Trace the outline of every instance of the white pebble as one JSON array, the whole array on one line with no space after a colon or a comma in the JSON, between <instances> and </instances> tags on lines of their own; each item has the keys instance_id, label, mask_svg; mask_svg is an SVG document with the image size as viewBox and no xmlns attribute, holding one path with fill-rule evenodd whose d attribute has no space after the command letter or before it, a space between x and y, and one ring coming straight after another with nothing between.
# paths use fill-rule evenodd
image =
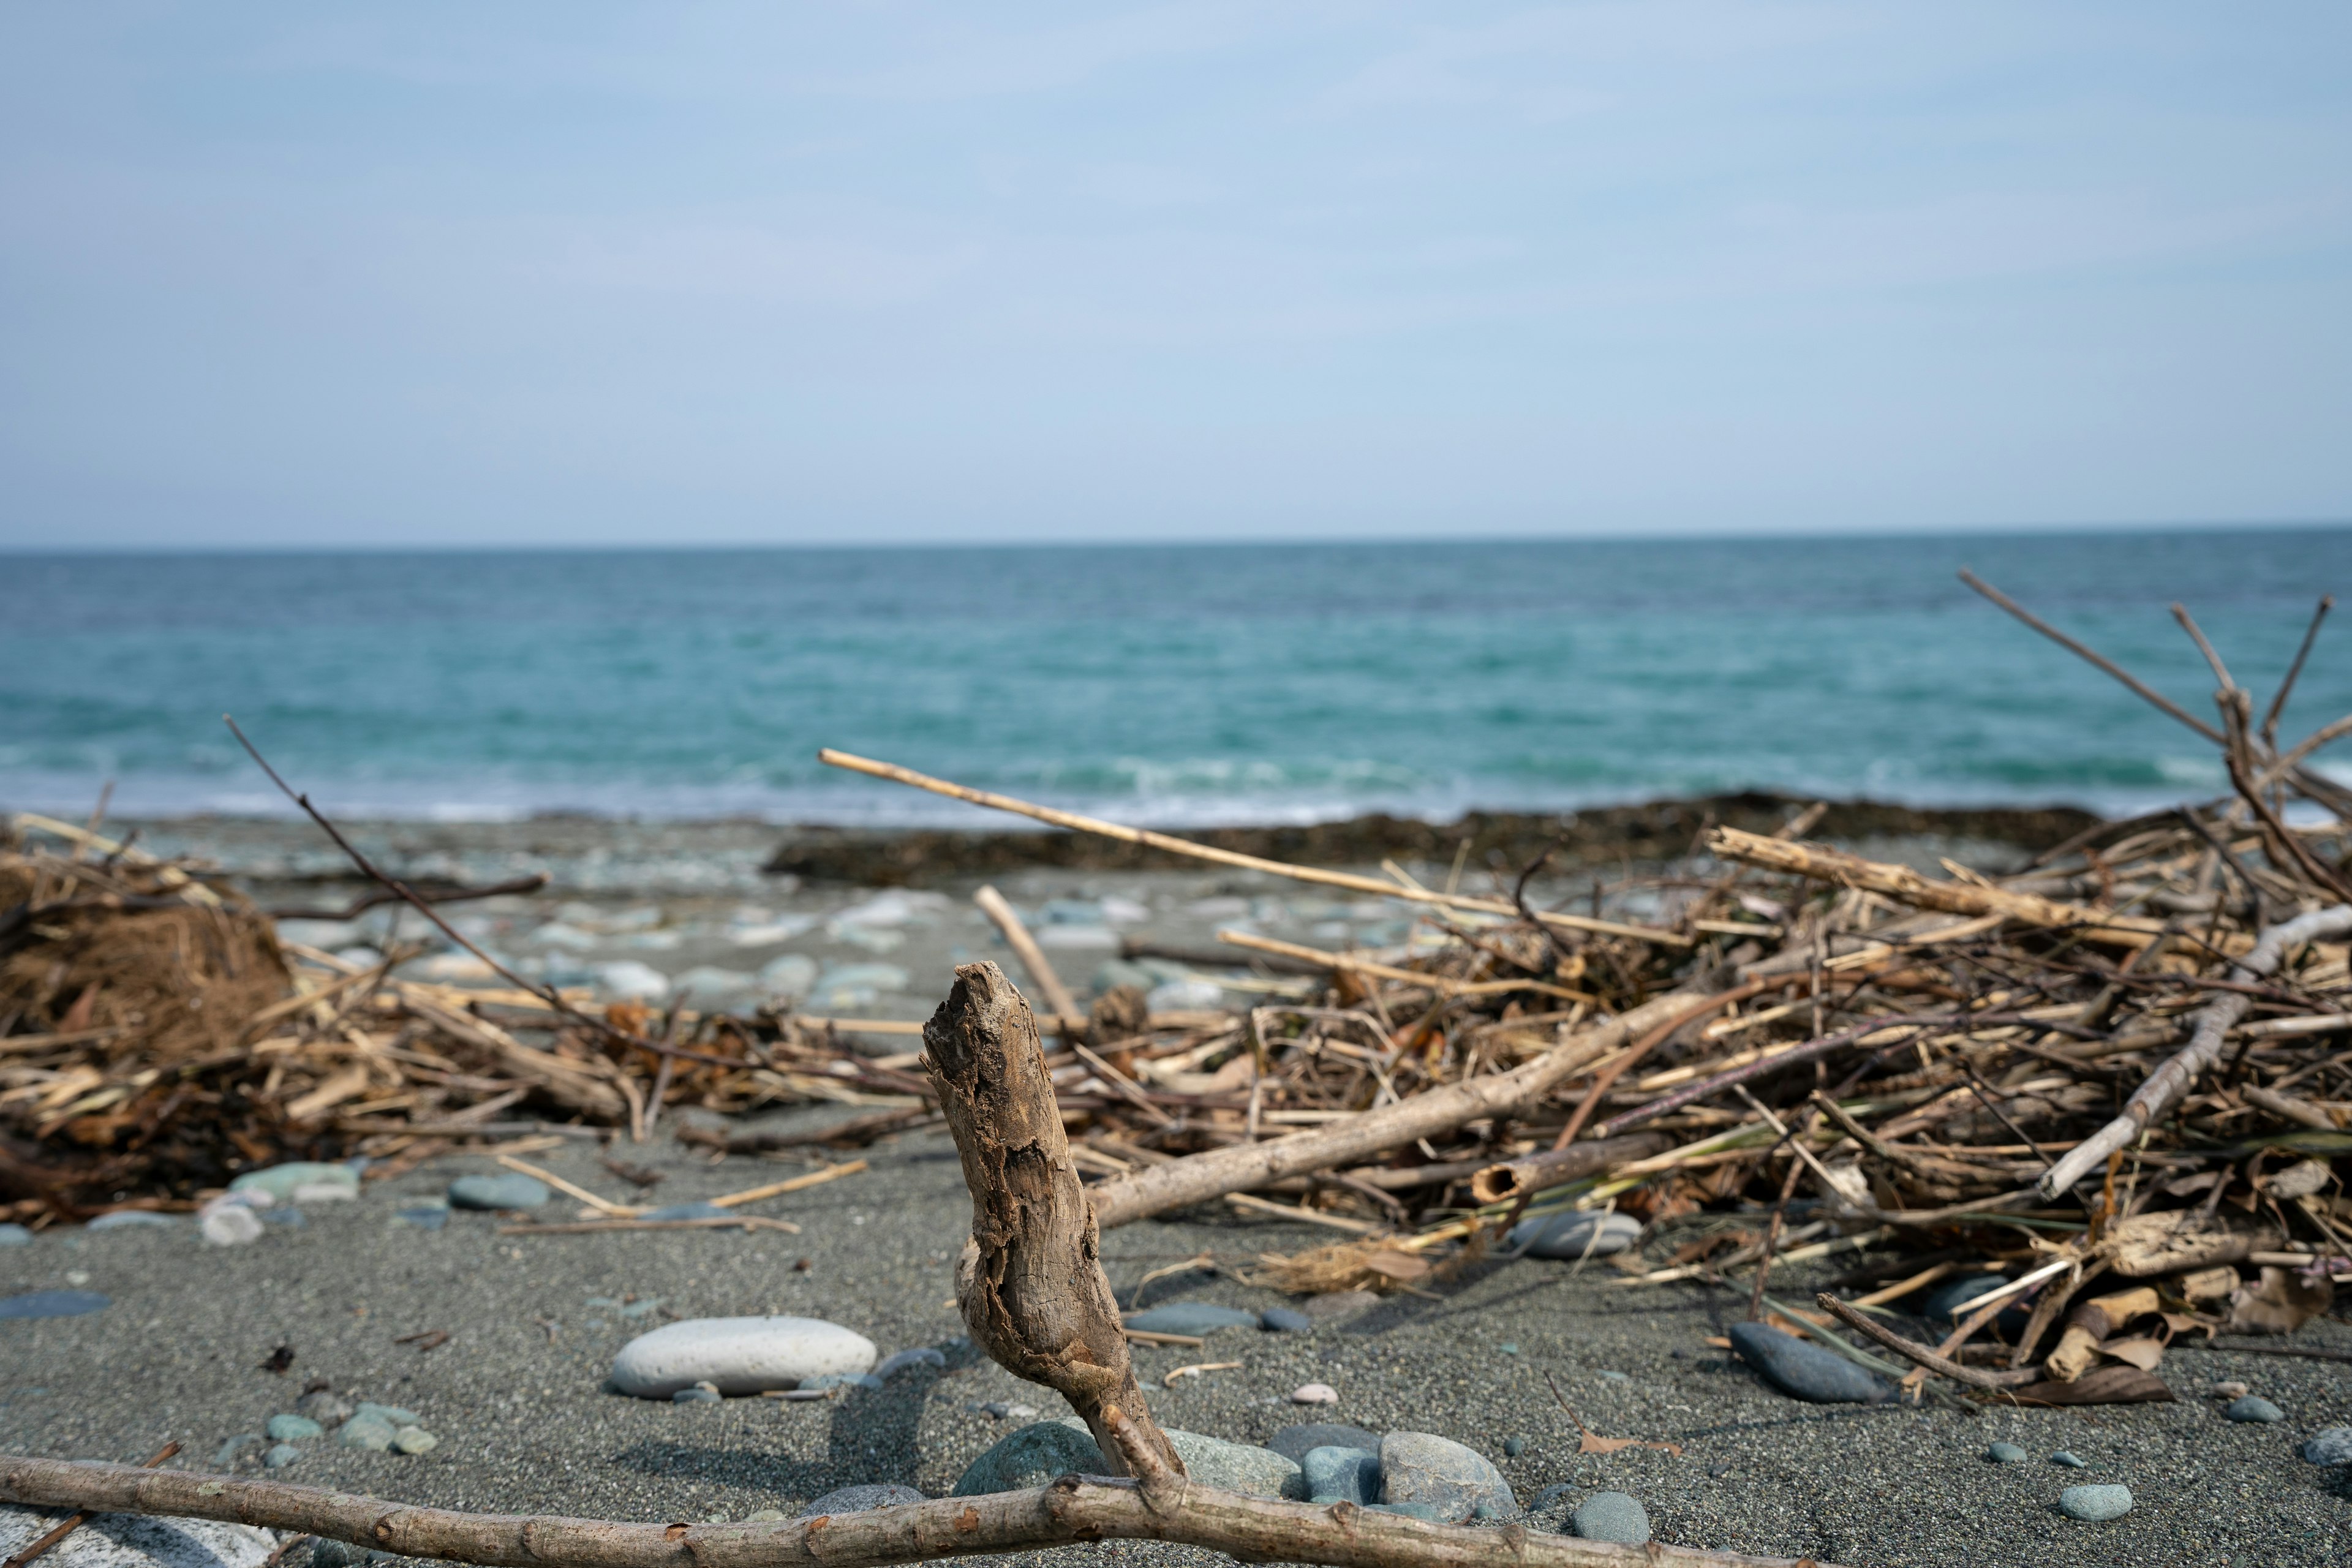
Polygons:
<instances>
[{"instance_id":1,"label":"white pebble","mask_svg":"<svg viewBox=\"0 0 2352 1568\"><path fill-rule=\"evenodd\" d=\"M1328 1385L1318 1383L1304 1385L1295 1390L1290 1396L1291 1403L1302 1405L1336 1405L1339 1401L1339 1394Z\"/></svg>"},{"instance_id":2,"label":"white pebble","mask_svg":"<svg viewBox=\"0 0 2352 1568\"><path fill-rule=\"evenodd\" d=\"M651 1331L624 1345L612 1366L612 1383L620 1392L644 1398L667 1399L677 1391L706 1381L729 1396L792 1389L823 1373L863 1374L876 1363L877 1349L866 1337L831 1322L789 1315L682 1321Z\"/></svg>"}]
</instances>

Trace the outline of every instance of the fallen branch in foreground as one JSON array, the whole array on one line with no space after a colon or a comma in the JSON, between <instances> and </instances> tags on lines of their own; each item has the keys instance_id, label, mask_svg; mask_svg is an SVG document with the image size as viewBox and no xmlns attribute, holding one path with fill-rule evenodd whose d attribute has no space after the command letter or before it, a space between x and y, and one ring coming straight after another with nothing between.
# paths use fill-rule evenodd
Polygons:
<instances>
[{"instance_id":1,"label":"fallen branch in foreground","mask_svg":"<svg viewBox=\"0 0 2352 1568\"><path fill-rule=\"evenodd\" d=\"M1669 1546L1626 1547L1524 1529L1441 1525L1340 1504L1328 1506L1247 1498L1178 1479L1175 1496L1150 1497L1135 1480L1068 1475L1037 1489L930 1501L778 1523L637 1523L541 1516L476 1514L404 1505L322 1488L118 1465L0 1456L0 1500L21 1505L216 1520L312 1535L411 1557L516 1568L761 1568L802 1560L855 1568L1044 1548L1105 1539L1156 1540L1223 1552L1244 1561L1283 1561L1358 1568L1794 1568L1813 1559L1763 1558Z\"/></svg>"}]
</instances>

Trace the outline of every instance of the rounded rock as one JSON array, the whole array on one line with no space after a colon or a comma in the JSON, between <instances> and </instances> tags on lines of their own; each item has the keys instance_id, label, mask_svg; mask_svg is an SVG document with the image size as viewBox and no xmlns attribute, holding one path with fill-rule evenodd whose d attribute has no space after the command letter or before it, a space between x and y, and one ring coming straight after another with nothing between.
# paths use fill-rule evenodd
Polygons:
<instances>
[{"instance_id":1,"label":"rounded rock","mask_svg":"<svg viewBox=\"0 0 2352 1568\"><path fill-rule=\"evenodd\" d=\"M1645 1510L1637 1500L1622 1492L1609 1491L1596 1494L1577 1508L1570 1520L1574 1534L1580 1538L1636 1546L1648 1544L1652 1528Z\"/></svg>"},{"instance_id":2,"label":"rounded rock","mask_svg":"<svg viewBox=\"0 0 2352 1568\"><path fill-rule=\"evenodd\" d=\"M551 1195L551 1188L537 1179L516 1172L496 1175L479 1174L461 1176L452 1182L447 1191L447 1202L455 1208L487 1211L531 1209L545 1205Z\"/></svg>"},{"instance_id":3,"label":"rounded rock","mask_svg":"<svg viewBox=\"0 0 2352 1568\"><path fill-rule=\"evenodd\" d=\"M1643 1226L1629 1214L1570 1213L1525 1220L1511 1231L1506 1246L1540 1258L1572 1261L1586 1258L1604 1258L1622 1253L1638 1242Z\"/></svg>"},{"instance_id":4,"label":"rounded rock","mask_svg":"<svg viewBox=\"0 0 2352 1568\"><path fill-rule=\"evenodd\" d=\"M2062 1512L2074 1519L2095 1522L2112 1521L2130 1512L2134 1500L2128 1487L2118 1484L2078 1486L2067 1489L2061 1494L2058 1504Z\"/></svg>"},{"instance_id":5,"label":"rounded rock","mask_svg":"<svg viewBox=\"0 0 2352 1568\"><path fill-rule=\"evenodd\" d=\"M2051 1457L2051 1462L2063 1467L2077 1468L2088 1468L2087 1463L2071 1451L2062 1449L2053 1453Z\"/></svg>"},{"instance_id":6,"label":"rounded rock","mask_svg":"<svg viewBox=\"0 0 2352 1568\"><path fill-rule=\"evenodd\" d=\"M1308 1501L1323 1506L1344 1501L1363 1508L1380 1501L1381 1484L1378 1455L1355 1447L1324 1446L1308 1450L1299 1463Z\"/></svg>"},{"instance_id":7,"label":"rounded rock","mask_svg":"<svg viewBox=\"0 0 2352 1568\"><path fill-rule=\"evenodd\" d=\"M2025 1463L2030 1461L2030 1455L2026 1449L2015 1444L1998 1440L1988 1447L1984 1456L1990 1461L2005 1464Z\"/></svg>"},{"instance_id":8,"label":"rounded rock","mask_svg":"<svg viewBox=\"0 0 2352 1568\"><path fill-rule=\"evenodd\" d=\"M382 1452L390 1450L398 1430L392 1422L371 1412L363 1412L352 1417L338 1429L335 1440L340 1447Z\"/></svg>"},{"instance_id":9,"label":"rounded rock","mask_svg":"<svg viewBox=\"0 0 2352 1568\"><path fill-rule=\"evenodd\" d=\"M2340 1464L2352 1464L2352 1426L2340 1426L2322 1430L2305 1442L2300 1449L2301 1457L2309 1463L2325 1465Z\"/></svg>"},{"instance_id":10,"label":"rounded rock","mask_svg":"<svg viewBox=\"0 0 2352 1568\"><path fill-rule=\"evenodd\" d=\"M1506 1439L1503 1445L1504 1452L1507 1458L1517 1458L1525 1451L1526 1446L1525 1438L1514 1436Z\"/></svg>"},{"instance_id":11,"label":"rounded rock","mask_svg":"<svg viewBox=\"0 0 2352 1568\"><path fill-rule=\"evenodd\" d=\"M1126 1328L1150 1332L1203 1336L1226 1328L1260 1326L1260 1314L1197 1301L1170 1302L1133 1315L1125 1321Z\"/></svg>"},{"instance_id":12,"label":"rounded rock","mask_svg":"<svg viewBox=\"0 0 2352 1568\"><path fill-rule=\"evenodd\" d=\"M1328 1384L1313 1383L1296 1388L1289 1396L1291 1403L1302 1405L1336 1405L1339 1401L1339 1394Z\"/></svg>"},{"instance_id":13,"label":"rounded rock","mask_svg":"<svg viewBox=\"0 0 2352 1568\"><path fill-rule=\"evenodd\" d=\"M101 1293L77 1289L58 1290L52 1289L26 1292L0 1300L0 1319L33 1319L79 1316L103 1310L110 1305L110 1298Z\"/></svg>"},{"instance_id":14,"label":"rounded rock","mask_svg":"<svg viewBox=\"0 0 2352 1568\"><path fill-rule=\"evenodd\" d=\"M12 1247L29 1246L33 1239L33 1232L23 1225L12 1223L0 1224L0 1247Z\"/></svg>"},{"instance_id":15,"label":"rounded rock","mask_svg":"<svg viewBox=\"0 0 2352 1568\"><path fill-rule=\"evenodd\" d=\"M1091 1436L1058 1422L1042 1422L1024 1426L999 1440L967 1467L952 1489L951 1496L963 1497L1023 1489L1043 1485L1066 1473L1107 1473L1108 1468Z\"/></svg>"},{"instance_id":16,"label":"rounded rock","mask_svg":"<svg viewBox=\"0 0 2352 1568\"><path fill-rule=\"evenodd\" d=\"M874 1365L878 1352L870 1340L837 1324L807 1317L773 1316L690 1320L672 1323L630 1341L616 1355L610 1377L616 1391L641 1398L664 1399L699 1382L709 1382L723 1394L742 1395L793 1388L828 1373L857 1377Z\"/></svg>"},{"instance_id":17,"label":"rounded rock","mask_svg":"<svg viewBox=\"0 0 2352 1568\"><path fill-rule=\"evenodd\" d=\"M1383 1436L1380 1453L1383 1503L1421 1505L1436 1509L1447 1522L1460 1522L1473 1516L1482 1502L1507 1515L1517 1511L1517 1503L1505 1479L1487 1459L1465 1445L1430 1433L1395 1432Z\"/></svg>"},{"instance_id":18,"label":"rounded rock","mask_svg":"<svg viewBox=\"0 0 2352 1568\"><path fill-rule=\"evenodd\" d=\"M2248 1394L2234 1400L2222 1413L2231 1422L2269 1424L2281 1422L2285 1418L2284 1411L2274 1404L2258 1395Z\"/></svg>"},{"instance_id":19,"label":"rounded rock","mask_svg":"<svg viewBox=\"0 0 2352 1568\"><path fill-rule=\"evenodd\" d=\"M1259 1315L1261 1328L1267 1331L1295 1333L1312 1331L1314 1320L1300 1310L1283 1307L1265 1309Z\"/></svg>"},{"instance_id":20,"label":"rounded rock","mask_svg":"<svg viewBox=\"0 0 2352 1568\"><path fill-rule=\"evenodd\" d=\"M304 1415L282 1414L271 1416L266 1426L267 1436L276 1442L289 1443L316 1438L323 1436L323 1426L319 1422Z\"/></svg>"},{"instance_id":21,"label":"rounded rock","mask_svg":"<svg viewBox=\"0 0 2352 1568\"><path fill-rule=\"evenodd\" d=\"M1815 1403L1882 1403L1893 1397L1892 1388L1869 1372L1836 1354L1760 1322L1746 1321L1732 1325L1727 1331L1737 1354L1785 1393Z\"/></svg>"},{"instance_id":22,"label":"rounded rock","mask_svg":"<svg viewBox=\"0 0 2352 1568\"><path fill-rule=\"evenodd\" d=\"M1330 1423L1307 1423L1281 1427L1264 1446L1302 1465L1307 1453L1315 1448L1328 1447L1356 1449L1377 1455L1381 1435L1359 1426Z\"/></svg>"},{"instance_id":23,"label":"rounded rock","mask_svg":"<svg viewBox=\"0 0 2352 1568\"><path fill-rule=\"evenodd\" d=\"M263 1462L266 1467L272 1469L284 1468L296 1462L302 1458L302 1451L288 1443L279 1442L269 1448L265 1455Z\"/></svg>"},{"instance_id":24,"label":"rounded rock","mask_svg":"<svg viewBox=\"0 0 2352 1568\"><path fill-rule=\"evenodd\" d=\"M430 1452L438 1446L438 1438L422 1427L411 1425L398 1428L394 1440L393 1447L404 1455L420 1455Z\"/></svg>"}]
</instances>

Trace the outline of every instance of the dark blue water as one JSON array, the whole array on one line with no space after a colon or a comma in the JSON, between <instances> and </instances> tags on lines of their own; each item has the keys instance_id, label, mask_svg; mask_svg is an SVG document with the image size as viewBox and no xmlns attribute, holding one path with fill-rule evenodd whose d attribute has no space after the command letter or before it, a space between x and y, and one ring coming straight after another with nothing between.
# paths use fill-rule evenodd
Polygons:
<instances>
[{"instance_id":1,"label":"dark blue water","mask_svg":"<svg viewBox=\"0 0 2352 1568\"><path fill-rule=\"evenodd\" d=\"M747 815L801 820L970 820L970 809L819 767L814 750L832 744L984 786L1158 822L1297 819L1378 808L1445 816L1467 806L1544 806L1756 785L1936 803L2064 801L2116 809L2225 788L2210 745L1958 585L1966 563L2206 716L2214 680L2166 608L2185 599L2244 680L2267 698L2319 592L2352 587L2352 531L2016 538L848 551L0 557L0 805L83 811L110 777L123 815L279 809L218 721L232 711L288 775L343 813L452 816L568 809L658 816ZM2352 708L2352 628L2324 635L2285 725L2293 732Z\"/></svg>"}]
</instances>

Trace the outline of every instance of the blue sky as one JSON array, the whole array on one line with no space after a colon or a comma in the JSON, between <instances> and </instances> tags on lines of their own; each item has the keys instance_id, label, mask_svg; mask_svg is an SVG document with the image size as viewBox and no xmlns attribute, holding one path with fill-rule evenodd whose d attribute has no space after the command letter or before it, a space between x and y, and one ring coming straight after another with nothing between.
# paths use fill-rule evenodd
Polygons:
<instances>
[{"instance_id":1,"label":"blue sky","mask_svg":"<svg viewBox=\"0 0 2352 1568\"><path fill-rule=\"evenodd\" d=\"M2352 13L2339 4L1340 5L18 5L0 18L0 546L761 542L1870 531L2352 519Z\"/></svg>"}]
</instances>

